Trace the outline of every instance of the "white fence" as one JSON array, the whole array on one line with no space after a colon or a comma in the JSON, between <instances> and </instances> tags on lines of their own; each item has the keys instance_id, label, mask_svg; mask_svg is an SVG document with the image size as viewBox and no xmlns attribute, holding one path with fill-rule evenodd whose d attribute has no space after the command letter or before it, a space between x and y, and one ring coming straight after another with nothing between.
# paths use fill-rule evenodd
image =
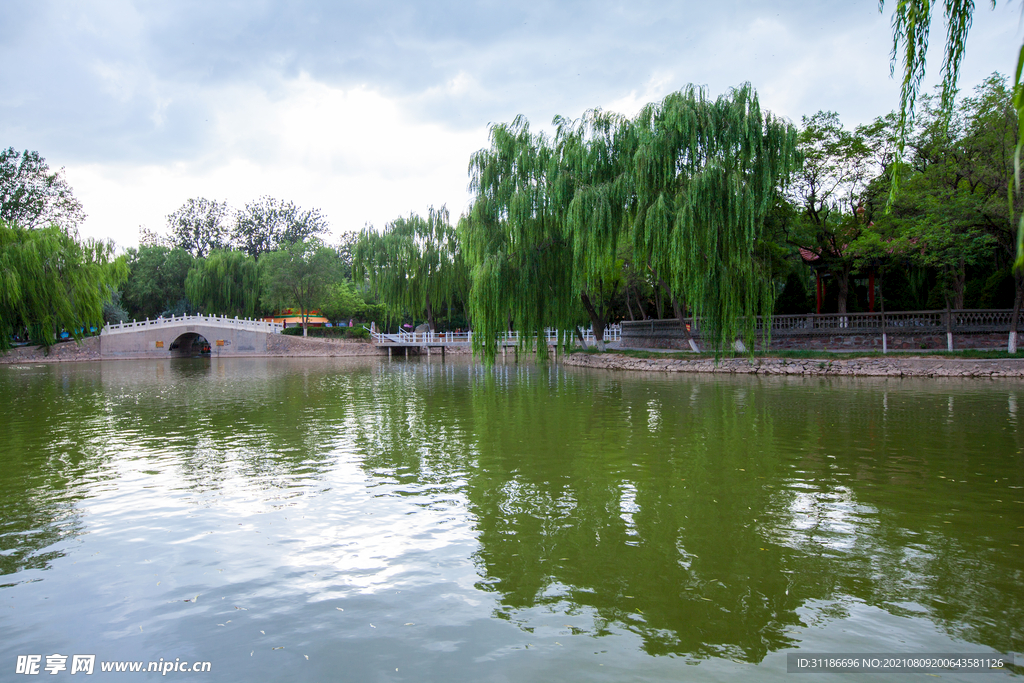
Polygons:
<instances>
[{"instance_id":1,"label":"white fence","mask_svg":"<svg viewBox=\"0 0 1024 683\"><path fill-rule=\"evenodd\" d=\"M371 336L374 343L378 344L413 345L447 345L468 344L472 342L472 332L399 332L393 334L371 331ZM604 335L604 342L620 341L621 329L619 325L610 325L605 328ZM498 343L502 345L518 345L520 341L520 336L518 332L507 332L500 338ZM545 331L545 339L550 344L557 344L558 337L557 330L548 327ZM595 342L593 328L582 331L584 339L588 345ZM534 339L536 335L530 335L530 339ZM574 332L572 338L577 339Z\"/></svg>"},{"instance_id":2,"label":"white fence","mask_svg":"<svg viewBox=\"0 0 1024 683\"><path fill-rule=\"evenodd\" d=\"M254 319L201 314L170 317L159 317L153 320L135 321L116 324L107 324L100 333L104 335L142 331L158 327L190 325L202 325L232 329L242 329L270 333L279 333L283 330L284 324Z\"/></svg>"}]
</instances>

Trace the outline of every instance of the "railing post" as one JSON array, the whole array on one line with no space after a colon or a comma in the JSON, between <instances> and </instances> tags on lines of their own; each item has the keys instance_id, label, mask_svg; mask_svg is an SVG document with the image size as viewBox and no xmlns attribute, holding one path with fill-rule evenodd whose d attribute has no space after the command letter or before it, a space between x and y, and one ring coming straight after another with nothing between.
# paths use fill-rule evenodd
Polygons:
<instances>
[{"instance_id":1,"label":"railing post","mask_svg":"<svg viewBox=\"0 0 1024 683\"><path fill-rule=\"evenodd\" d=\"M943 314L946 331L947 341L947 351L953 351L953 344L952 321L951 310L947 301L947 308Z\"/></svg>"}]
</instances>

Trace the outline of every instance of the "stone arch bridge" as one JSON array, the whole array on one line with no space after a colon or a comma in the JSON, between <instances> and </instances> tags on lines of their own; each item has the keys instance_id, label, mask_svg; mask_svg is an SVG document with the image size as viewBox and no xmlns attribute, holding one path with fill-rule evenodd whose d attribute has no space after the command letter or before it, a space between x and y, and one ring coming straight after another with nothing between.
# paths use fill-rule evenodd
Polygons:
<instances>
[{"instance_id":1,"label":"stone arch bridge","mask_svg":"<svg viewBox=\"0 0 1024 683\"><path fill-rule=\"evenodd\" d=\"M251 319L232 318L214 315L192 315L131 322L105 326L99 337L100 357L105 358L162 358L182 356L190 356L199 350L194 347L201 336L209 343L211 356L266 356L271 349L272 335L281 334L284 324Z\"/></svg>"}]
</instances>

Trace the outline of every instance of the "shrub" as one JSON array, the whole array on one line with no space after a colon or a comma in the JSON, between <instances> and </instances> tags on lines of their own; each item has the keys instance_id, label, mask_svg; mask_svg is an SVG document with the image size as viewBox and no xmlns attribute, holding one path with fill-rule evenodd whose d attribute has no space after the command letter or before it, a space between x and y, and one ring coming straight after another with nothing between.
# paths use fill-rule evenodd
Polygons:
<instances>
[{"instance_id":1,"label":"shrub","mask_svg":"<svg viewBox=\"0 0 1024 683\"><path fill-rule=\"evenodd\" d=\"M353 327L334 327L330 328L316 327L309 327L307 330L307 337L346 339L369 339L369 331L360 326ZM288 327L283 332L285 335L302 336L302 326Z\"/></svg>"}]
</instances>

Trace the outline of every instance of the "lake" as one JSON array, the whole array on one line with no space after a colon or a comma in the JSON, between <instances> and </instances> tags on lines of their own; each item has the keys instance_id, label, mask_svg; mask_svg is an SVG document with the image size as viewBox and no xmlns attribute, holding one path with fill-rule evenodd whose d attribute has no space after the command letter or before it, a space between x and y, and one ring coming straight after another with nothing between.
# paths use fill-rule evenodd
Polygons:
<instances>
[{"instance_id":1,"label":"lake","mask_svg":"<svg viewBox=\"0 0 1024 683\"><path fill-rule=\"evenodd\" d=\"M124 674L101 672L101 662L209 662L209 672L170 671L165 677L201 681L687 681L786 680L789 653L1017 653L1017 666L986 681L1024 673L1024 385L1018 382L849 378L658 375L512 363L491 368L449 356L449 360L201 359L0 366L0 671L11 681L19 656L38 655L41 676L49 655L64 655L69 677L74 655L95 655L95 680L123 680ZM943 680L978 680L975 674L949 672ZM921 674L901 674L884 680L922 680ZM882 680L853 674L843 680Z\"/></svg>"}]
</instances>

